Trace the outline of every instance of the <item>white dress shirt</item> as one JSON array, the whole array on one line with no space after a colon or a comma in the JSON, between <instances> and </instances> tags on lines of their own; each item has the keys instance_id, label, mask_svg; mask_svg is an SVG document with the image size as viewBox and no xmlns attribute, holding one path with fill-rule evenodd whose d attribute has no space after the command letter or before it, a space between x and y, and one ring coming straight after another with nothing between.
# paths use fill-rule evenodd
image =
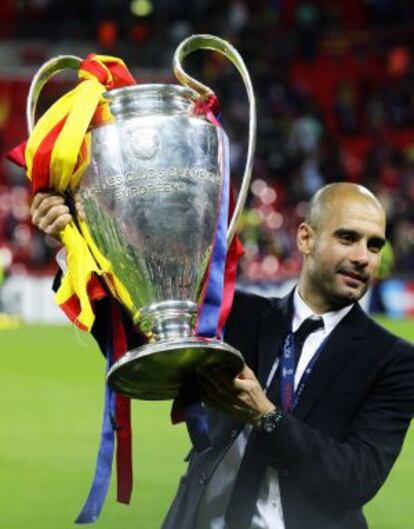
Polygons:
<instances>
[{"instance_id":1,"label":"white dress shirt","mask_svg":"<svg viewBox=\"0 0 414 529\"><path fill-rule=\"evenodd\" d=\"M246 425L234 442L214 472L201 499L196 518L194 529L226 529L224 517L226 510L241 462L252 426ZM258 498L250 529L285 529L277 471L270 464L266 470L260 489ZM305 340L295 375L295 391L308 364L321 344L351 309L351 305L340 310L319 315L323 320L324 326L314 332ZM296 288L293 299L294 313L292 324L292 332L296 331L305 319L316 315L301 298ZM278 367L279 359L277 356L269 374L266 384L266 391Z\"/></svg>"}]
</instances>

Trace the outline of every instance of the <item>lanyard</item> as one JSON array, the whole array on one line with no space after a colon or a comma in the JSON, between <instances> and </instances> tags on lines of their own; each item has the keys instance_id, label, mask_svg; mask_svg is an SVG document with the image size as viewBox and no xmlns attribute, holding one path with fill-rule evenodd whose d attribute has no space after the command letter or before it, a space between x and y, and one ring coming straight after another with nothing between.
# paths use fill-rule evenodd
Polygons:
<instances>
[{"instance_id":1,"label":"lanyard","mask_svg":"<svg viewBox=\"0 0 414 529\"><path fill-rule=\"evenodd\" d=\"M324 339L314 354L304 372L297 387L296 391L294 390L295 368L295 360L296 354L295 350L293 333L291 330L287 335L281 352L279 369L281 400L283 411L290 412L295 408L313 370L319 357L327 338Z\"/></svg>"}]
</instances>

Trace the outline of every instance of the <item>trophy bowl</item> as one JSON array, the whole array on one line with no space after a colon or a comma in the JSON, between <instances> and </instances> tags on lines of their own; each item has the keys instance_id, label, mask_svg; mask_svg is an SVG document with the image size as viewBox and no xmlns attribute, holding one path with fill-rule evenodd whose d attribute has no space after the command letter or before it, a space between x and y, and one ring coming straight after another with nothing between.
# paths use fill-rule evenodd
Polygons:
<instances>
[{"instance_id":1,"label":"trophy bowl","mask_svg":"<svg viewBox=\"0 0 414 529\"><path fill-rule=\"evenodd\" d=\"M108 372L108 382L117 391L135 398L156 399L174 397L187 379L204 366L219 363L235 374L243 368L243 361L239 352L222 341L193 336L198 310L197 302L210 257L219 211L228 147L226 133L203 117L193 115L191 109L198 95L188 88L172 85L140 85L107 92L106 96L115 122L93 130L91 142L91 161L82 178L79 194L86 223L94 243L112 266L113 272L125 288L132 302L130 310L133 321L150 342L126 354Z\"/></svg>"}]
</instances>

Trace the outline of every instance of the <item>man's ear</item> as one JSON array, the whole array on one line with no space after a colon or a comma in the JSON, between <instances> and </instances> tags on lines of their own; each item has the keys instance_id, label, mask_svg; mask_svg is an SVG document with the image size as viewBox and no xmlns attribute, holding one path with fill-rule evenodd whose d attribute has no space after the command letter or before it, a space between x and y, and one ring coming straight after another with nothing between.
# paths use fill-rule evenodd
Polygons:
<instances>
[{"instance_id":1,"label":"man's ear","mask_svg":"<svg viewBox=\"0 0 414 529\"><path fill-rule=\"evenodd\" d=\"M309 255L312 251L314 246L315 240L315 232L309 224L305 223L301 223L298 228L297 235L297 246L300 252L305 256Z\"/></svg>"}]
</instances>

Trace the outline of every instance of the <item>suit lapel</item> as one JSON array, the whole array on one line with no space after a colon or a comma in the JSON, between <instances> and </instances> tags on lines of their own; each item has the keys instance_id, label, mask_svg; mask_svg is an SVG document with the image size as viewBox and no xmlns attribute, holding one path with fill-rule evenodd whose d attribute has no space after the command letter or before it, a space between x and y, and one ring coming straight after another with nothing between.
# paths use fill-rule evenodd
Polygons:
<instances>
[{"instance_id":1,"label":"suit lapel","mask_svg":"<svg viewBox=\"0 0 414 529\"><path fill-rule=\"evenodd\" d=\"M301 395L298 403L293 413L298 418L303 419L308 415L319 398L336 375L349 361L354 353L358 344L358 340L364 336L364 330L368 320L358 303L353 308L336 327L329 336L322 350L312 373L307 382Z\"/></svg>"},{"instance_id":2,"label":"suit lapel","mask_svg":"<svg viewBox=\"0 0 414 529\"><path fill-rule=\"evenodd\" d=\"M293 291L287 296L280 299L273 299L270 308L263 312L259 335L260 335L258 357L258 379L262 386L265 387L266 381L275 360L279 353L283 340L290 328L292 316L293 304Z\"/></svg>"}]
</instances>

